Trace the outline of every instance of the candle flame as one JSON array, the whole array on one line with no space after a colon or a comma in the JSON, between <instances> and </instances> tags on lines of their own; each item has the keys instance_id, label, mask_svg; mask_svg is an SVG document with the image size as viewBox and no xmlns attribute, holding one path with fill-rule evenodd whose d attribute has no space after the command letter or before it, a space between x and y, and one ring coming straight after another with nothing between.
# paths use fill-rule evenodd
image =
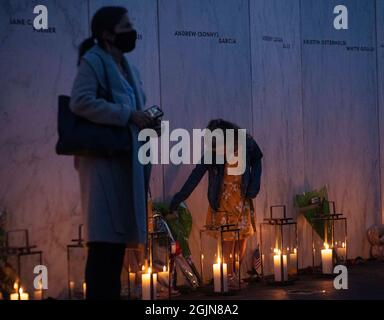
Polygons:
<instances>
[{"instance_id":1,"label":"candle flame","mask_svg":"<svg viewBox=\"0 0 384 320\"><path fill-rule=\"evenodd\" d=\"M328 243L324 243L324 247L325 249L329 249L329 247Z\"/></svg>"},{"instance_id":2,"label":"candle flame","mask_svg":"<svg viewBox=\"0 0 384 320\"><path fill-rule=\"evenodd\" d=\"M23 291L23 289L21 287L19 290L19 294L22 295Z\"/></svg>"},{"instance_id":3,"label":"candle flame","mask_svg":"<svg viewBox=\"0 0 384 320\"><path fill-rule=\"evenodd\" d=\"M13 287L17 292L19 287L17 282L15 282Z\"/></svg>"},{"instance_id":4,"label":"candle flame","mask_svg":"<svg viewBox=\"0 0 384 320\"><path fill-rule=\"evenodd\" d=\"M345 242L342 242L342 247L345 248Z\"/></svg>"},{"instance_id":5,"label":"candle flame","mask_svg":"<svg viewBox=\"0 0 384 320\"><path fill-rule=\"evenodd\" d=\"M148 270L148 274L151 274L152 272L151 267L149 267Z\"/></svg>"},{"instance_id":6,"label":"candle flame","mask_svg":"<svg viewBox=\"0 0 384 320\"><path fill-rule=\"evenodd\" d=\"M142 271L145 271L145 266L143 265L142 267Z\"/></svg>"},{"instance_id":7,"label":"candle flame","mask_svg":"<svg viewBox=\"0 0 384 320\"><path fill-rule=\"evenodd\" d=\"M204 259L204 254L201 254L201 258Z\"/></svg>"},{"instance_id":8,"label":"candle flame","mask_svg":"<svg viewBox=\"0 0 384 320\"><path fill-rule=\"evenodd\" d=\"M298 249L294 248L294 254L298 253L297 252L297 250Z\"/></svg>"},{"instance_id":9,"label":"candle flame","mask_svg":"<svg viewBox=\"0 0 384 320\"><path fill-rule=\"evenodd\" d=\"M276 249L275 247L274 252L276 255L280 255L281 253L281 249L280 251L277 247Z\"/></svg>"},{"instance_id":10,"label":"candle flame","mask_svg":"<svg viewBox=\"0 0 384 320\"><path fill-rule=\"evenodd\" d=\"M166 272L166 266L164 264L163 268L163 272Z\"/></svg>"}]
</instances>

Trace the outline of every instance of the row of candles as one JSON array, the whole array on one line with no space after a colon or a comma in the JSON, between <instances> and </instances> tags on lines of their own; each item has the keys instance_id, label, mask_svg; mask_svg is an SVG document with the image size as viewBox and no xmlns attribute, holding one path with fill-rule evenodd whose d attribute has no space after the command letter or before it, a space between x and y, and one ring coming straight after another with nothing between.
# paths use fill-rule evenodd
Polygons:
<instances>
[{"instance_id":1,"label":"row of candles","mask_svg":"<svg viewBox=\"0 0 384 320\"><path fill-rule=\"evenodd\" d=\"M286 254L282 254L280 249L275 248L273 257L274 275L275 282L279 282L287 280L289 274L297 274L297 249L295 248L290 252L288 247ZM142 296L142 300L151 300L151 277L152 279L152 298L156 300L157 287L158 278L167 284L169 281L169 272L165 265L162 272L154 273L149 266L146 273L143 265L141 274ZM228 264L224 262L219 255L216 263L213 264L214 292L228 292ZM333 274L333 250L329 247L328 243L324 243L324 247L321 251L322 269L322 274ZM14 285L15 293L11 293L10 300L29 300L29 294L15 283ZM338 256L342 257L346 257L346 249L345 242L342 242L342 246L335 249ZM136 273L129 271L129 279L131 291L135 287L136 279ZM41 300L43 295L42 287L35 290L34 295L34 300ZM83 281L82 288L83 297L85 300L86 294L86 283ZM70 290L73 292L75 288L75 281L70 281ZM239 261L236 259L235 269L239 270ZM264 254L262 258L264 261Z\"/></svg>"},{"instance_id":2,"label":"row of candles","mask_svg":"<svg viewBox=\"0 0 384 320\"><path fill-rule=\"evenodd\" d=\"M157 284L158 278L165 283L169 283L169 272L165 265L162 271L156 273L152 272L151 267L147 268L147 272L145 272L145 268L143 265L141 277L142 291L142 300L151 300L151 278L152 276L153 299L156 299L157 289ZM29 300L30 298L29 293L25 292L22 287L19 288L18 282L14 282L14 288L15 292L10 294L10 300ZM136 279L136 273L130 271L129 276L130 286L131 290L135 287ZM41 300L43 296L43 290L41 286L40 288L35 290L34 295L34 300ZM84 281L82 284L82 293L84 300L86 297L86 284ZM71 292L74 293L75 289L75 284L74 280L69 282Z\"/></svg>"},{"instance_id":3,"label":"row of candles","mask_svg":"<svg viewBox=\"0 0 384 320\"><path fill-rule=\"evenodd\" d=\"M142 298L144 300L151 300L151 298L156 299L157 293L157 284L158 280L164 283L169 283L169 272L166 266L163 266L163 270L159 272L153 272L151 267L146 268L143 264L142 271L137 275L141 276ZM135 287L137 273L129 271L129 276L130 290L133 290ZM151 295L151 277L152 279L152 298Z\"/></svg>"},{"instance_id":4,"label":"row of candles","mask_svg":"<svg viewBox=\"0 0 384 320\"><path fill-rule=\"evenodd\" d=\"M275 248L273 251L273 259L274 281L279 282L286 281L288 278L288 274L292 275L297 274L297 249L295 248L291 251L287 247L287 253L283 254L280 249ZM227 271L227 265L219 256L216 263L213 266L214 292L228 292ZM322 274L333 274L333 250L329 247L328 243L324 243L324 247L321 251L322 269ZM344 241L341 246L336 248L336 252L339 257L346 258L346 246ZM223 282L221 281L223 272ZM262 257L264 261L264 254Z\"/></svg>"},{"instance_id":5,"label":"row of candles","mask_svg":"<svg viewBox=\"0 0 384 320\"><path fill-rule=\"evenodd\" d=\"M321 251L322 269L322 273L325 274L333 274L333 249L329 247L328 243L324 242L324 247ZM343 258L341 259L345 259L346 255L346 246L345 242L342 242L341 247L336 247L336 252L337 256Z\"/></svg>"},{"instance_id":6,"label":"row of candles","mask_svg":"<svg viewBox=\"0 0 384 320\"><path fill-rule=\"evenodd\" d=\"M297 274L297 250L298 249L294 248L293 252L289 253L289 260L287 254L282 254L280 250L275 248L274 251L273 261L274 267L274 277L276 282L280 282L287 279L289 274ZM326 241L322 250L321 251L322 273L325 274L333 274L333 250ZM345 242L341 242L341 247L336 247L336 253L339 258L345 259L346 255L346 246ZM289 248L287 248L287 252L289 252ZM337 243L334 244L337 245Z\"/></svg>"},{"instance_id":7,"label":"row of candles","mask_svg":"<svg viewBox=\"0 0 384 320\"><path fill-rule=\"evenodd\" d=\"M21 286L20 288L18 282L15 282L14 284L14 288L15 292L10 294L10 300L30 300L30 298L29 293L25 292ZM41 283L40 283L38 288L34 291L34 297L33 295L34 300L42 300L43 296L43 289Z\"/></svg>"}]
</instances>

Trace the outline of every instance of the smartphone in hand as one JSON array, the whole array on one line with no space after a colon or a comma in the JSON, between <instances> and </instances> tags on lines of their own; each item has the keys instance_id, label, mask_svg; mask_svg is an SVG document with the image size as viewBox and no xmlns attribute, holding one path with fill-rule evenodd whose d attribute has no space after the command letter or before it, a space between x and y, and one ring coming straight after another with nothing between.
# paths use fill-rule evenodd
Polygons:
<instances>
[{"instance_id":1,"label":"smartphone in hand","mask_svg":"<svg viewBox=\"0 0 384 320\"><path fill-rule=\"evenodd\" d=\"M148 114L151 118L156 119L157 119L161 118L164 114L160 107L156 105L153 106L145 110L144 112Z\"/></svg>"}]
</instances>

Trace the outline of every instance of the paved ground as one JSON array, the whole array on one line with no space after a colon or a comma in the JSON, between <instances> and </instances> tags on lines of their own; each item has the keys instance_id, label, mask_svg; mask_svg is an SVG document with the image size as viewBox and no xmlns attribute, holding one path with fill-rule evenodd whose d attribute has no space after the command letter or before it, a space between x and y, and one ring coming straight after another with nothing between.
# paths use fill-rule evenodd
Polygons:
<instances>
[{"instance_id":1,"label":"paved ground","mask_svg":"<svg viewBox=\"0 0 384 320\"><path fill-rule=\"evenodd\" d=\"M322 278L314 275L300 275L300 278L291 285L283 287L278 287L262 283L254 283L233 295L229 296L215 296L205 290L200 290L182 295L174 299L178 300L201 299L218 299L222 300L231 299L259 300L280 299L292 300L315 299L341 300L344 299L365 299L384 300L384 262L372 261L367 261L361 264L348 267L348 290L336 290L333 285L333 279Z\"/></svg>"}]
</instances>

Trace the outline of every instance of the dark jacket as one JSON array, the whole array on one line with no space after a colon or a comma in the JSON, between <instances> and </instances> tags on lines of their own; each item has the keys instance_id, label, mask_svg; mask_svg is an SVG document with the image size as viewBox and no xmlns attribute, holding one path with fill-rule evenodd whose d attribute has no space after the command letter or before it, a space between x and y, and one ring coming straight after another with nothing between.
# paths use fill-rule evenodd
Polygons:
<instances>
[{"instance_id":1,"label":"dark jacket","mask_svg":"<svg viewBox=\"0 0 384 320\"><path fill-rule=\"evenodd\" d=\"M171 202L170 208L172 211L176 209L180 203L187 199L201 180L207 170L209 175L208 194L209 205L215 210L219 209L221 191L223 183L224 173L225 168L224 164L204 164L204 159L202 159L201 163L197 164L181 189L173 198ZM262 169L262 165L261 160L263 155L259 147L255 141L251 136L247 135L246 146L246 166L245 171L242 176L241 192L243 197L252 199L256 197L260 189L260 185Z\"/></svg>"}]
</instances>

